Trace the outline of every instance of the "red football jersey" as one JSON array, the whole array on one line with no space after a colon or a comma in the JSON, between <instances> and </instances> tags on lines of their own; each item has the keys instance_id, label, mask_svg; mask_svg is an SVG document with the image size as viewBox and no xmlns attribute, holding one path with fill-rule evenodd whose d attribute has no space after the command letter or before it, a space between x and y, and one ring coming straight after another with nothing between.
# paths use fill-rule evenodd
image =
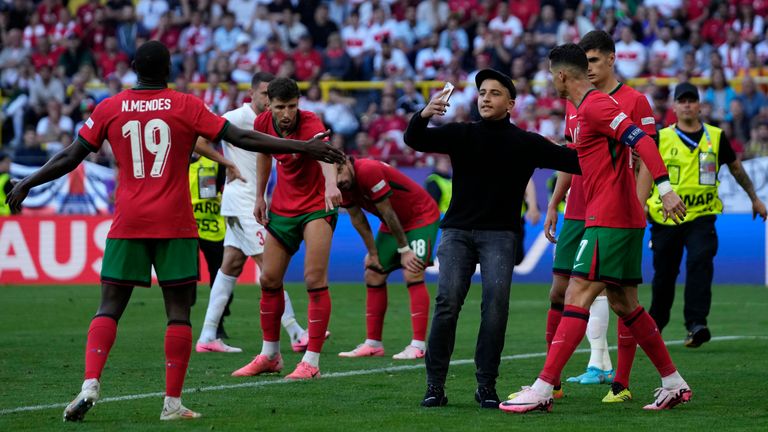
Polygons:
<instances>
[{"instance_id":1,"label":"red football jersey","mask_svg":"<svg viewBox=\"0 0 768 432\"><path fill-rule=\"evenodd\" d=\"M628 115L631 120L649 136L655 136L657 133L655 125L654 113L646 97L641 93L627 85L620 83L609 95L615 99L622 111ZM565 219L584 220L586 207L581 176L574 175L566 204ZM577 116L577 110L569 100L566 104L566 140L573 144L573 135L578 123Z\"/></svg>"},{"instance_id":2,"label":"red football jersey","mask_svg":"<svg viewBox=\"0 0 768 432\"><path fill-rule=\"evenodd\" d=\"M110 142L119 169L114 218L108 238L197 238L198 234L191 204L188 173L189 159L199 135L215 141L226 126L226 120L210 112L198 98L168 89L126 90L99 103L80 131L78 140L92 151L98 151L105 139Z\"/></svg>"},{"instance_id":3,"label":"red football jersey","mask_svg":"<svg viewBox=\"0 0 768 432\"><path fill-rule=\"evenodd\" d=\"M325 209L325 182L320 163L304 154L276 154L277 163L277 181L269 210L278 215L286 217L293 217L306 214ZM299 140L309 140L326 129L319 117L310 111L299 110L296 130L290 134L282 137ZM278 137L281 137L274 127L272 112L268 110L257 116L254 125L254 130Z\"/></svg>"},{"instance_id":4,"label":"red football jersey","mask_svg":"<svg viewBox=\"0 0 768 432\"><path fill-rule=\"evenodd\" d=\"M343 201L342 207L358 206L381 218L375 204L388 197L394 211L404 230L408 231L425 226L438 221L440 216L439 210L435 202L425 190L410 178L386 163L374 160L356 159L354 163L355 183L351 190L342 192ZM380 231L385 232L391 232L383 220Z\"/></svg>"},{"instance_id":5,"label":"red football jersey","mask_svg":"<svg viewBox=\"0 0 768 432\"><path fill-rule=\"evenodd\" d=\"M633 124L628 115L621 110L615 99L596 90L590 90L577 109L578 123L573 135L583 174L583 182L586 204L585 227L596 226L616 228L644 228L646 224L643 210L636 194L635 176L629 165L632 149L618 141L626 129Z\"/></svg>"}]
</instances>

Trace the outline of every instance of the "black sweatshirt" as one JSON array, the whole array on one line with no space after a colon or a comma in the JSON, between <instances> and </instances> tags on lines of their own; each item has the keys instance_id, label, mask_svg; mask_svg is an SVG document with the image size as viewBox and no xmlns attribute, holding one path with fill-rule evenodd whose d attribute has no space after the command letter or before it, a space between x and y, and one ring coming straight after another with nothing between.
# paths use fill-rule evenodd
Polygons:
<instances>
[{"instance_id":1,"label":"black sweatshirt","mask_svg":"<svg viewBox=\"0 0 768 432\"><path fill-rule=\"evenodd\" d=\"M420 111L413 115L404 136L405 143L416 151L449 154L453 167L453 189L451 203L441 223L441 228L520 231L521 209L526 186L535 168L547 168L577 174L581 173L576 151L555 144L538 134L525 131L510 123L508 116L501 120L485 120L469 123L452 123L433 128L428 128L429 119L422 118Z\"/></svg>"}]
</instances>

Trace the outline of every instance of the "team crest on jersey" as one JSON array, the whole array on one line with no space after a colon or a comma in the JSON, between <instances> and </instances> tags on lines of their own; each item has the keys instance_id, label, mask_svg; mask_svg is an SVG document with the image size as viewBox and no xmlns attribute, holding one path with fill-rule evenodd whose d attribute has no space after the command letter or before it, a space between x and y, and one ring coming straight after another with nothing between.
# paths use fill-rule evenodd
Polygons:
<instances>
[{"instance_id":1,"label":"team crest on jersey","mask_svg":"<svg viewBox=\"0 0 768 432\"><path fill-rule=\"evenodd\" d=\"M580 129L580 121L578 121L575 129L571 130L571 136L574 144L578 144L578 140Z\"/></svg>"},{"instance_id":2,"label":"team crest on jersey","mask_svg":"<svg viewBox=\"0 0 768 432\"><path fill-rule=\"evenodd\" d=\"M86 120L85 124L89 129L93 129L92 128L94 124L94 123L91 117L90 117Z\"/></svg>"}]
</instances>

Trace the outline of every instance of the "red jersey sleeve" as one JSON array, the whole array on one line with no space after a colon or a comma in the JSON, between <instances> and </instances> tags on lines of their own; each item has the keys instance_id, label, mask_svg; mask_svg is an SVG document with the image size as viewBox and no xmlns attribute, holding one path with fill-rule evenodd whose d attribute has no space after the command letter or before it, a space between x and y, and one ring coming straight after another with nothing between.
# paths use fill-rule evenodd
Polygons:
<instances>
[{"instance_id":1,"label":"red jersey sleeve","mask_svg":"<svg viewBox=\"0 0 768 432\"><path fill-rule=\"evenodd\" d=\"M633 120L638 127L651 137L657 135L655 119L653 111L646 97L639 95L636 100L634 112L635 114Z\"/></svg>"},{"instance_id":2,"label":"red jersey sleeve","mask_svg":"<svg viewBox=\"0 0 768 432\"><path fill-rule=\"evenodd\" d=\"M211 141L218 141L226 128L229 124L227 120L222 117L215 114L199 99L193 96L189 96L188 99L192 105L193 109L193 122L197 134Z\"/></svg>"},{"instance_id":3,"label":"red jersey sleeve","mask_svg":"<svg viewBox=\"0 0 768 432\"><path fill-rule=\"evenodd\" d=\"M98 152L106 138L107 140L108 121L112 114L110 99L107 99L96 106L89 118L85 122L78 134L78 141L89 150L92 152Z\"/></svg>"},{"instance_id":4,"label":"red jersey sleeve","mask_svg":"<svg viewBox=\"0 0 768 432\"><path fill-rule=\"evenodd\" d=\"M375 203L379 202L391 195L392 191L388 182L385 177L384 172L379 162L362 165L363 169L358 169L356 174L358 185L365 195L369 196L371 200Z\"/></svg>"}]
</instances>

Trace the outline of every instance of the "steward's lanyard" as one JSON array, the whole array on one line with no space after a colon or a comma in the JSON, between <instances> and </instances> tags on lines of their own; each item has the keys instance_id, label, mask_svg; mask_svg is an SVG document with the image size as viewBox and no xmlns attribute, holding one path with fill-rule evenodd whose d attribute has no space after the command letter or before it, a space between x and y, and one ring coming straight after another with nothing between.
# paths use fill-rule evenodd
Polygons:
<instances>
[{"instance_id":1,"label":"steward's lanyard","mask_svg":"<svg viewBox=\"0 0 768 432\"><path fill-rule=\"evenodd\" d=\"M686 135L675 126L675 131L680 138L685 144L693 149L695 149L699 144L695 142ZM701 150L705 153L711 151L712 146L711 145L711 141L709 133L706 127L702 123L702 128L706 138L707 146Z\"/></svg>"}]
</instances>

